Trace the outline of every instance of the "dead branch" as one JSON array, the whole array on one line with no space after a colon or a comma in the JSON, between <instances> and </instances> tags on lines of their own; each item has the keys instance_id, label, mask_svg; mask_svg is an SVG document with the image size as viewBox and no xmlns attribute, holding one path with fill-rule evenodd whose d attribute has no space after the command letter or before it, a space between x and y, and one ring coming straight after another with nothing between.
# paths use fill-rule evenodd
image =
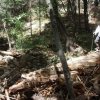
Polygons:
<instances>
[{"instance_id":1,"label":"dead branch","mask_svg":"<svg viewBox=\"0 0 100 100\"><path fill-rule=\"evenodd\" d=\"M9 94L7 89L5 89L5 92L6 100L10 100Z\"/></svg>"},{"instance_id":2,"label":"dead branch","mask_svg":"<svg viewBox=\"0 0 100 100\"><path fill-rule=\"evenodd\" d=\"M10 51L1 51L0 49L0 54L3 55L13 56L17 56L19 53L18 52Z\"/></svg>"}]
</instances>

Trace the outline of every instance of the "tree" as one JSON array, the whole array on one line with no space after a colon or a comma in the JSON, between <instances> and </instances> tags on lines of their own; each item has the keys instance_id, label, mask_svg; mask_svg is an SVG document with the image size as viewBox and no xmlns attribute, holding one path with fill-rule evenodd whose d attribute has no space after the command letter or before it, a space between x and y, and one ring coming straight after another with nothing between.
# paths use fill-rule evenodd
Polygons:
<instances>
[{"instance_id":1,"label":"tree","mask_svg":"<svg viewBox=\"0 0 100 100\"><path fill-rule=\"evenodd\" d=\"M66 60L62 46L60 39L59 33L60 35L59 30L59 23L57 18L59 18L58 14L58 10L57 1L55 0L46 0L48 7L50 16L51 24L54 35L56 48L57 48L57 52L59 57L62 64L64 74L66 83L66 86L68 91L68 95L70 99L70 100L74 100L75 99L74 96L73 88L72 84L71 77L69 70L68 65L66 61Z\"/></svg>"},{"instance_id":2,"label":"tree","mask_svg":"<svg viewBox=\"0 0 100 100\"><path fill-rule=\"evenodd\" d=\"M67 3L67 10L69 18L70 19L72 20L73 26L73 36L75 36L76 28L76 0L68 0Z\"/></svg>"},{"instance_id":3,"label":"tree","mask_svg":"<svg viewBox=\"0 0 100 100\"><path fill-rule=\"evenodd\" d=\"M79 15L78 24L78 31L80 34L81 25L80 12L80 0L78 0L78 17Z\"/></svg>"},{"instance_id":4,"label":"tree","mask_svg":"<svg viewBox=\"0 0 100 100\"><path fill-rule=\"evenodd\" d=\"M84 20L85 28L86 32L89 31L89 27L88 18L88 4L87 0L83 0L84 6Z\"/></svg>"}]
</instances>

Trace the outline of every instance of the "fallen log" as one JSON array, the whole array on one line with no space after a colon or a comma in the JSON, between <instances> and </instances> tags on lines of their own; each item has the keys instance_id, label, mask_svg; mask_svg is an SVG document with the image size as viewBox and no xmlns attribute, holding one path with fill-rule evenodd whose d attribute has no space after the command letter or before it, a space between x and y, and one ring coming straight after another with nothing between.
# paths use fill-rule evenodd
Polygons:
<instances>
[{"instance_id":1,"label":"fallen log","mask_svg":"<svg viewBox=\"0 0 100 100\"><path fill-rule=\"evenodd\" d=\"M61 74L58 76L57 74L53 75L50 75L46 73L44 75L44 71L43 73L38 73L36 71L32 72L31 72L28 74L21 75L23 76L21 77L25 79L21 79L23 80L18 83L10 87L9 88L9 93L15 93L21 90L25 90L26 88L26 90L32 88L38 87L42 87L42 85L50 83L53 84L51 83L58 82L59 80L60 84L64 84L65 83L64 76L65 75ZM71 75L73 80L77 80L78 72L74 71L71 71Z\"/></svg>"},{"instance_id":2,"label":"fallen log","mask_svg":"<svg viewBox=\"0 0 100 100\"><path fill-rule=\"evenodd\" d=\"M90 52L86 55L74 58L73 58L69 60L68 61L68 65L71 71L72 70L76 70L81 68L82 69L87 68L93 66L97 64L100 64L100 51L96 51L94 52ZM56 65L59 66L59 65L60 64Z\"/></svg>"},{"instance_id":3,"label":"fallen log","mask_svg":"<svg viewBox=\"0 0 100 100\"><path fill-rule=\"evenodd\" d=\"M71 57L68 61L67 59L68 66L71 71L74 71L79 69L83 69L93 66L97 65L95 64L100 64L100 51L95 52L97 51L93 52L91 52L86 55L78 57L72 58ZM58 73L62 74L62 70L63 72L61 65L62 67L61 63L58 63L49 67L44 68L36 71L36 72L40 73L44 73L44 72L49 74L50 75L55 75L56 73L60 74Z\"/></svg>"},{"instance_id":4,"label":"fallen log","mask_svg":"<svg viewBox=\"0 0 100 100\"><path fill-rule=\"evenodd\" d=\"M58 64L45 68L37 70L33 72L31 72L28 74L21 75L23 76L21 77L25 79L23 80L17 84L14 85L9 88L10 93L11 92L15 92L22 89L29 88L31 84L32 86L33 84L33 88L37 83L45 83L49 81L54 81L59 79L64 81L63 72L61 65L61 63L58 63ZM74 58L71 59L67 61L68 63L68 65L70 69L71 70L83 69L96 65L96 64L100 64L100 51L96 52L92 52L87 54L87 55ZM75 70L74 74L72 70L71 72L71 76L74 76L74 77L77 76L78 72L76 71ZM71 78L74 79L73 77Z\"/></svg>"}]
</instances>

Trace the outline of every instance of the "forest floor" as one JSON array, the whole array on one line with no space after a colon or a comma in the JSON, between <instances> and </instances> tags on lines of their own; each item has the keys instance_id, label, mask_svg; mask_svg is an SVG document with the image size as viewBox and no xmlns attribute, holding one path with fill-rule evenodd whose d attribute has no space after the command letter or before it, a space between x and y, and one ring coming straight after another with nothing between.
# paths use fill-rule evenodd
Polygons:
<instances>
[{"instance_id":1,"label":"forest floor","mask_svg":"<svg viewBox=\"0 0 100 100\"><path fill-rule=\"evenodd\" d=\"M58 62L51 61L54 63L50 63L46 62L50 59L47 59L51 56L52 57L54 56L53 52L49 51L47 52L45 53L45 49L44 51L38 48L32 50L32 49L24 53L13 51L14 52L8 51L0 51L0 98L2 100L65 100L66 97L68 92L67 91L63 75L63 73L61 65L58 60ZM100 51L94 52L94 51L87 54L77 57L72 56L67 60L69 68L70 68L71 75L73 82L73 86L76 99L74 100L100 100L100 74ZM47 53L49 55L47 56L46 53ZM54 59L55 60L58 58Z\"/></svg>"}]
</instances>

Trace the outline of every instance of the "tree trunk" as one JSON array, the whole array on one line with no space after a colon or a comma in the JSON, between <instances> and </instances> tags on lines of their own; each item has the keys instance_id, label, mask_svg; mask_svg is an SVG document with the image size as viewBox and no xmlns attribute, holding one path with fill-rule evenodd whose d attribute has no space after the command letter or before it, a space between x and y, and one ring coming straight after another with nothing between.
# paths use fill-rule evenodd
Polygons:
<instances>
[{"instance_id":1,"label":"tree trunk","mask_svg":"<svg viewBox=\"0 0 100 100\"><path fill-rule=\"evenodd\" d=\"M30 17L29 15L30 27L30 31L32 37L32 14L31 10L32 2L33 1L29 0L29 9Z\"/></svg>"},{"instance_id":2,"label":"tree trunk","mask_svg":"<svg viewBox=\"0 0 100 100\"><path fill-rule=\"evenodd\" d=\"M69 0L67 2L67 11L69 15L71 11L72 11L71 2L70 0Z\"/></svg>"},{"instance_id":3,"label":"tree trunk","mask_svg":"<svg viewBox=\"0 0 100 100\"><path fill-rule=\"evenodd\" d=\"M78 0L78 17L79 15L78 24L78 31L80 34L81 25L80 21L81 23L80 16L80 0Z\"/></svg>"},{"instance_id":4,"label":"tree trunk","mask_svg":"<svg viewBox=\"0 0 100 100\"><path fill-rule=\"evenodd\" d=\"M73 39L75 37L76 29L76 0L72 0L71 3L72 1L72 13L73 25L74 23L73 28Z\"/></svg>"},{"instance_id":5,"label":"tree trunk","mask_svg":"<svg viewBox=\"0 0 100 100\"><path fill-rule=\"evenodd\" d=\"M86 33L87 31L88 33L89 29L88 16L88 4L87 0L83 0L84 4L84 21Z\"/></svg>"},{"instance_id":6,"label":"tree trunk","mask_svg":"<svg viewBox=\"0 0 100 100\"><path fill-rule=\"evenodd\" d=\"M73 26L73 35L71 36L75 37L76 27L76 0L68 0L67 6L68 16L69 14L69 19L72 20Z\"/></svg>"},{"instance_id":7,"label":"tree trunk","mask_svg":"<svg viewBox=\"0 0 100 100\"><path fill-rule=\"evenodd\" d=\"M49 7L49 11L50 17L52 28L54 34L55 42L56 48L57 46L58 55L60 58L60 60L62 64L64 75L66 83L66 86L68 91L68 95L70 98L70 100L74 100L74 95L73 88L72 84L71 77L68 66L66 60L63 50L59 35L59 32L58 27L59 29L57 21L58 13L58 9L56 0L51 0L51 1L47 0L47 3L49 1L49 4L47 4Z\"/></svg>"},{"instance_id":8,"label":"tree trunk","mask_svg":"<svg viewBox=\"0 0 100 100\"><path fill-rule=\"evenodd\" d=\"M9 46L9 50L13 49L11 47L11 43L10 39L9 34L6 28L6 22L4 22L4 30L7 36L7 38Z\"/></svg>"},{"instance_id":9,"label":"tree trunk","mask_svg":"<svg viewBox=\"0 0 100 100\"><path fill-rule=\"evenodd\" d=\"M39 0L39 7L38 5L39 9L38 15L39 19L39 34L41 34L41 1Z\"/></svg>"}]
</instances>

